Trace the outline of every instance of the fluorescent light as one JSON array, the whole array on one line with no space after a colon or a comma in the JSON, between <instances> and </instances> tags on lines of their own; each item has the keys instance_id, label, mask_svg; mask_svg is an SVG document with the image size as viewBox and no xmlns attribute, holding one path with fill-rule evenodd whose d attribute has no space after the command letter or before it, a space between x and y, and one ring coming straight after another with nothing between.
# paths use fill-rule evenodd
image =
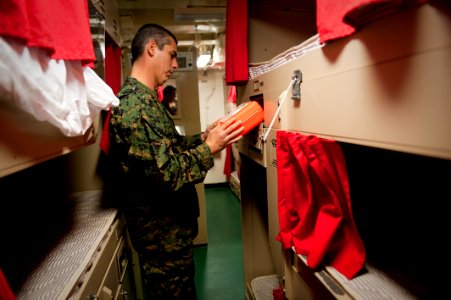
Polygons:
<instances>
[{"instance_id":1,"label":"fluorescent light","mask_svg":"<svg viewBox=\"0 0 451 300\"><path fill-rule=\"evenodd\" d=\"M225 49L218 44L214 47L213 52L212 58L215 63L222 62L226 61L225 60Z\"/></svg>"},{"instance_id":2,"label":"fluorescent light","mask_svg":"<svg viewBox=\"0 0 451 300\"><path fill-rule=\"evenodd\" d=\"M197 59L197 66L198 68L202 68L206 66L210 60L211 59L211 55L209 54L201 54L203 55L199 55Z\"/></svg>"}]
</instances>

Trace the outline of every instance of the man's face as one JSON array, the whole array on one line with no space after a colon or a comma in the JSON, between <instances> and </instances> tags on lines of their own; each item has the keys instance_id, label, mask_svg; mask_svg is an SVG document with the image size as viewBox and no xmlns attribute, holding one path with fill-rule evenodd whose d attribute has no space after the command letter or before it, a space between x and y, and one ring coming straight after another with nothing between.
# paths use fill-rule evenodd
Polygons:
<instances>
[{"instance_id":1,"label":"man's face","mask_svg":"<svg viewBox=\"0 0 451 300\"><path fill-rule=\"evenodd\" d=\"M178 67L177 60L176 61L177 53L177 46L174 40L170 37L170 43L164 46L162 50L157 49L157 54L156 58L158 62L158 70L156 75L157 85L161 85L165 82L171 77L173 73Z\"/></svg>"}]
</instances>

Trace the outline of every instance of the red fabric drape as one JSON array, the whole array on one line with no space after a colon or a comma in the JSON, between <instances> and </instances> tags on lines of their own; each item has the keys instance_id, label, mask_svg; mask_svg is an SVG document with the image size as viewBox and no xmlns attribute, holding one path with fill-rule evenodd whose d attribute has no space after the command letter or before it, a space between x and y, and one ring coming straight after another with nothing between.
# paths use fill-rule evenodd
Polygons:
<instances>
[{"instance_id":1,"label":"red fabric drape","mask_svg":"<svg viewBox=\"0 0 451 300\"><path fill-rule=\"evenodd\" d=\"M11 289L9 284L4 275L2 270L0 268L0 300L16 300L16 297Z\"/></svg>"},{"instance_id":2,"label":"red fabric drape","mask_svg":"<svg viewBox=\"0 0 451 300\"><path fill-rule=\"evenodd\" d=\"M231 174L233 170L233 161L232 150L231 145L228 145L225 150L226 150L225 153L224 172L223 172L227 177L231 176Z\"/></svg>"},{"instance_id":3,"label":"red fabric drape","mask_svg":"<svg viewBox=\"0 0 451 300\"><path fill-rule=\"evenodd\" d=\"M227 0L226 21L226 60L225 64L226 82L227 85L240 84L247 82L248 78L248 53L247 42L248 20L248 6L247 1L237 0Z\"/></svg>"},{"instance_id":4,"label":"red fabric drape","mask_svg":"<svg viewBox=\"0 0 451 300\"><path fill-rule=\"evenodd\" d=\"M52 59L75 60L80 60L83 65L91 65L95 60L95 56L90 33L89 14L87 1L54 1L50 2L47 0L5 0L0 2L0 35L2 36L18 38L24 41L29 47L39 47L48 50Z\"/></svg>"},{"instance_id":5,"label":"red fabric drape","mask_svg":"<svg viewBox=\"0 0 451 300\"><path fill-rule=\"evenodd\" d=\"M236 86L232 85L229 88L229 93L227 98L227 102L232 103L236 103Z\"/></svg>"},{"instance_id":6,"label":"red fabric drape","mask_svg":"<svg viewBox=\"0 0 451 300\"><path fill-rule=\"evenodd\" d=\"M105 47L105 82L111 87L114 94L116 94L119 92L121 85L122 72L121 59L121 48L111 39L106 38L107 41ZM103 128L100 140L100 146L103 152L107 155L110 146L109 133L108 135L109 128L110 110L108 110L103 126Z\"/></svg>"},{"instance_id":7,"label":"red fabric drape","mask_svg":"<svg viewBox=\"0 0 451 300\"><path fill-rule=\"evenodd\" d=\"M164 87L162 86L158 86L157 91L157 95L160 102L162 101L164 96L163 97L163 93Z\"/></svg>"},{"instance_id":8,"label":"red fabric drape","mask_svg":"<svg viewBox=\"0 0 451 300\"><path fill-rule=\"evenodd\" d=\"M395 12L409 5L423 4L428 2L428 0L317 0L317 28L321 43L332 40L344 37L352 34L360 27L377 19Z\"/></svg>"},{"instance_id":9,"label":"red fabric drape","mask_svg":"<svg viewBox=\"0 0 451 300\"><path fill-rule=\"evenodd\" d=\"M330 264L350 280L361 270L365 262L366 252L355 225L351 208L350 191L345 161L339 145L335 141L323 139L313 136L307 136L292 132L278 131L276 148L278 177L278 205L280 229L277 239L282 242L284 248L294 247L297 253L307 256L307 264L312 268L318 267L321 263Z\"/></svg>"},{"instance_id":10,"label":"red fabric drape","mask_svg":"<svg viewBox=\"0 0 451 300\"><path fill-rule=\"evenodd\" d=\"M226 149L224 168L224 173L227 177L231 176L233 169L234 162L232 152L232 145L228 145ZM236 86L232 85L229 88L229 92L227 100L227 102L232 103L236 103Z\"/></svg>"},{"instance_id":11,"label":"red fabric drape","mask_svg":"<svg viewBox=\"0 0 451 300\"><path fill-rule=\"evenodd\" d=\"M105 82L111 87L114 94L118 93L121 87L122 66L121 65L121 48L116 44L112 41L106 43L105 48Z\"/></svg>"}]
</instances>

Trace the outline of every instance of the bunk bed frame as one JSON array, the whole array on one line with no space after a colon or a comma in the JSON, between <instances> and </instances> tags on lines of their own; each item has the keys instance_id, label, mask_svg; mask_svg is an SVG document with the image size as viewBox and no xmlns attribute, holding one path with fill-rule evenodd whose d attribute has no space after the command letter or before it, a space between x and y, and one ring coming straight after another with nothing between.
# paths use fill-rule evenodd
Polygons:
<instances>
[{"instance_id":1,"label":"bunk bed frame","mask_svg":"<svg viewBox=\"0 0 451 300\"><path fill-rule=\"evenodd\" d=\"M320 270L312 270L307 267L304 257L298 255L292 250L283 250L281 245L275 238L279 231L277 204L277 179L276 130L292 131L307 135L314 135L341 143L431 159L449 169L451 157L451 28L450 11L427 4L388 16L367 26L351 36L331 42L249 80L247 85L237 90L239 99L243 102L257 99L264 105L265 119L258 133L241 141L239 147L242 160L241 190L245 276L248 294L254 298L251 286L252 280L275 274L281 281L288 299L382 299L381 291L385 290L385 299L415 299L424 295L438 295L439 291L421 290L412 285L402 286L385 274L384 270L371 269L374 276L360 281L362 276L349 281L328 265ZM266 177L257 183L267 185L266 191L257 192L245 186L254 185L261 171L266 172ZM300 75L298 95L293 95L293 86L287 90L293 78ZM425 206L428 213L436 210L430 200ZM435 279L433 286L440 287L440 279ZM433 216L428 216L426 220L436 224ZM280 98L284 91L289 91L285 99ZM449 179L449 173L442 174ZM439 242L432 248L441 246Z\"/></svg>"}]
</instances>

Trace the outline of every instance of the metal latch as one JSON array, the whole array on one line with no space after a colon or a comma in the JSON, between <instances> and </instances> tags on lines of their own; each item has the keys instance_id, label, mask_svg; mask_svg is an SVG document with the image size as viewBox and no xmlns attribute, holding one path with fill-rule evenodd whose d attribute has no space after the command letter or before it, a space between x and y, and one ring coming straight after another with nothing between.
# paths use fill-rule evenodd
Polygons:
<instances>
[{"instance_id":1,"label":"metal latch","mask_svg":"<svg viewBox=\"0 0 451 300\"><path fill-rule=\"evenodd\" d=\"M302 82L302 74L300 70L295 70L292 77L293 82L292 89L292 94L291 99L296 100L300 100L301 97L300 86Z\"/></svg>"}]
</instances>

